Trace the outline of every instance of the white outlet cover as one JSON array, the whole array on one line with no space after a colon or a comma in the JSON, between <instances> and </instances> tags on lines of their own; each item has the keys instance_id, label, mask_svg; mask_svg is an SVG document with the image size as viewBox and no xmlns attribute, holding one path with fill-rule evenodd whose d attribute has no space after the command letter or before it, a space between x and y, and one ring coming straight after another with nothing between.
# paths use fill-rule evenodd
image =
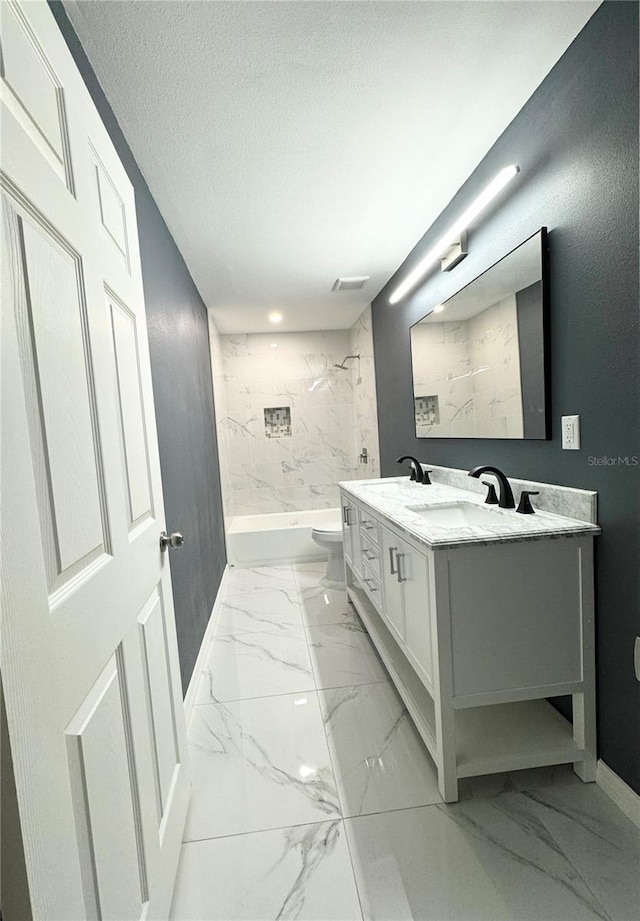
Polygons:
<instances>
[{"instance_id":1,"label":"white outlet cover","mask_svg":"<svg viewBox=\"0 0 640 921\"><path fill-rule=\"evenodd\" d=\"M567 416L562 416L562 449L567 450L580 450L580 432L579 415L569 415Z\"/></svg>"}]
</instances>

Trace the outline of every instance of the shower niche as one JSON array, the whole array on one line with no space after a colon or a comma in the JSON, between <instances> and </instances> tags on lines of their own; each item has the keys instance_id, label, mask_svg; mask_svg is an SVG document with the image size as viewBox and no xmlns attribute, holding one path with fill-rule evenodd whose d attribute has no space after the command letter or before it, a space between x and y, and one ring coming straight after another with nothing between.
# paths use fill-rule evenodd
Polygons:
<instances>
[{"instance_id":1,"label":"shower niche","mask_svg":"<svg viewBox=\"0 0 640 921\"><path fill-rule=\"evenodd\" d=\"M415 425L416 435L420 437L428 435L431 426L440 424L439 400L437 395L426 395L424 396L415 396L414 401Z\"/></svg>"},{"instance_id":2,"label":"shower niche","mask_svg":"<svg viewBox=\"0 0 640 921\"><path fill-rule=\"evenodd\" d=\"M290 437L292 433L291 426L291 407L277 407L275 408L264 408L265 433L267 438L273 438Z\"/></svg>"}]
</instances>

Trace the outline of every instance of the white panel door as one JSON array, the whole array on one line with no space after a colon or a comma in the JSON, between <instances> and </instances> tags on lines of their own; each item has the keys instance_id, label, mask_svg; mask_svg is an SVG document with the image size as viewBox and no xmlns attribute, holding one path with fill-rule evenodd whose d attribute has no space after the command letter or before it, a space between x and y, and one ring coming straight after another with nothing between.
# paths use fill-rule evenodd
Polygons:
<instances>
[{"instance_id":1,"label":"white panel door","mask_svg":"<svg viewBox=\"0 0 640 921\"><path fill-rule=\"evenodd\" d=\"M133 190L45 1L1 4L2 196L2 388L1 457L2 515L2 673L33 914L37 920L164 918L169 910L189 794L189 783L169 563L158 547L164 519Z\"/></svg>"}]
</instances>

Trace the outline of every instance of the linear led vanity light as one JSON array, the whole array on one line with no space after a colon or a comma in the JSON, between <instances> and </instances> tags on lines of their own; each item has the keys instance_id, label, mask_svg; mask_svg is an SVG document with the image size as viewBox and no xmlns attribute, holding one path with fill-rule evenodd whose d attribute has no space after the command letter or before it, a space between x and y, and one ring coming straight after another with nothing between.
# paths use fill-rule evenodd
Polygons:
<instances>
[{"instance_id":1,"label":"linear led vanity light","mask_svg":"<svg viewBox=\"0 0 640 921\"><path fill-rule=\"evenodd\" d=\"M389 303L394 304L401 300L424 276L430 268L457 239L460 235L497 195L504 187L519 171L519 166L511 165L502 169L477 198L472 203L455 223L426 254L397 288L390 294Z\"/></svg>"}]
</instances>

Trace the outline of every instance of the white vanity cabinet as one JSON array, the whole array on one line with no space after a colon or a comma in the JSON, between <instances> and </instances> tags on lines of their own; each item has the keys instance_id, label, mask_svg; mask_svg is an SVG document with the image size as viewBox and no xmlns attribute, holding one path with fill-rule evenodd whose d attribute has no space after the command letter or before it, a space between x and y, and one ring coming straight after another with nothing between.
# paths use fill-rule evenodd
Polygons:
<instances>
[{"instance_id":1,"label":"white vanity cabinet","mask_svg":"<svg viewBox=\"0 0 640 921\"><path fill-rule=\"evenodd\" d=\"M585 781L595 779L595 710L594 687L592 535L581 533L524 540L494 540L433 548L386 515L342 489L346 580L348 593L437 766L440 790L445 802L457 800L459 778L568 762ZM573 725L569 724L545 699L565 695L573 695Z\"/></svg>"}]
</instances>

